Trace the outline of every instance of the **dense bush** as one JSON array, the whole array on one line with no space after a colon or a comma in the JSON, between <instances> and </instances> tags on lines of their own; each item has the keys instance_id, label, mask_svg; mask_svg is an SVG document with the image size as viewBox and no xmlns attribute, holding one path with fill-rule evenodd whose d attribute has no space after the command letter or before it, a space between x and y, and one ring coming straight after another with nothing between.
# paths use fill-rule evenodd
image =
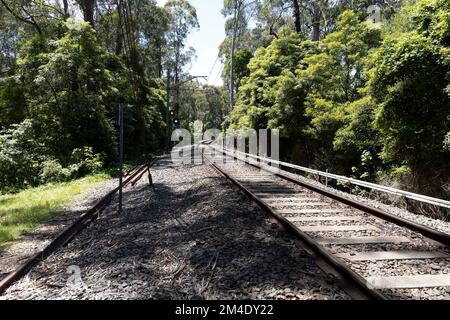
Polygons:
<instances>
[{"instance_id":1,"label":"dense bush","mask_svg":"<svg viewBox=\"0 0 450 320\"><path fill-rule=\"evenodd\" d=\"M60 161L49 154L47 148L36 139L35 130L33 127L33 121L27 119L17 125L12 125L11 128L0 133L0 192L6 192L15 191L30 186L34 186L47 183L60 182L79 177L99 171L104 165L103 157L99 154L94 153L92 147L85 147L73 150L71 160L66 167L63 167Z\"/></svg>"},{"instance_id":2,"label":"dense bush","mask_svg":"<svg viewBox=\"0 0 450 320\"><path fill-rule=\"evenodd\" d=\"M46 159L43 145L36 141L32 121L28 119L17 125L12 125L10 129L0 132L0 190L4 190L20 188L30 185L37 185L39 178L40 164L44 162Z\"/></svg>"},{"instance_id":3,"label":"dense bush","mask_svg":"<svg viewBox=\"0 0 450 320\"><path fill-rule=\"evenodd\" d=\"M248 65L248 75L241 80L238 100L230 118L230 129L251 127L256 128L278 128L286 141L282 142L282 157L305 165L373 181L395 183L404 188L441 197L449 197L450 166L450 2L446 0L421 0L409 2L392 18L390 23L378 25L366 21L364 16L353 11L346 11L341 14L334 30L321 41L313 43L296 34L283 35L275 40L266 48L258 49Z\"/></svg>"},{"instance_id":4,"label":"dense bush","mask_svg":"<svg viewBox=\"0 0 450 320\"><path fill-rule=\"evenodd\" d=\"M95 154L92 147L84 147L82 148L78 148L73 150L71 160L72 166L72 171L76 172L79 175L84 175L84 174L97 172L103 168L104 162L102 154Z\"/></svg>"},{"instance_id":5,"label":"dense bush","mask_svg":"<svg viewBox=\"0 0 450 320\"><path fill-rule=\"evenodd\" d=\"M54 159L44 161L41 165L41 169L39 175L40 183L52 183L64 181L70 178L71 174L70 170L66 168L63 168L59 161Z\"/></svg>"},{"instance_id":6,"label":"dense bush","mask_svg":"<svg viewBox=\"0 0 450 320\"><path fill-rule=\"evenodd\" d=\"M63 181L79 177L99 170L106 164L114 164L117 160L117 107L119 102L125 103L125 140L126 154L131 156L160 148L164 134L164 124L162 118L164 111L164 87L162 82L147 76L141 71L132 70L120 56L99 45L97 32L87 23L69 19L65 21L51 21L48 26L52 31L49 35L33 34L18 38L18 58L12 60L12 67L5 73L0 69L0 131L0 176L0 191L14 190L43 183Z\"/></svg>"}]
</instances>

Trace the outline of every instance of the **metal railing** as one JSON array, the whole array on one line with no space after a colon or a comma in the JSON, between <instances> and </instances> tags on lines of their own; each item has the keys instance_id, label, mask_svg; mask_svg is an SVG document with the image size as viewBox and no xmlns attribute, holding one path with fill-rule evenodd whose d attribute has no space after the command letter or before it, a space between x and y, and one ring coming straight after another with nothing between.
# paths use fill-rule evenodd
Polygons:
<instances>
[{"instance_id":1,"label":"metal railing","mask_svg":"<svg viewBox=\"0 0 450 320\"><path fill-rule=\"evenodd\" d=\"M263 162L275 164L281 167L285 167L313 174L338 181L347 182L351 184L383 192L390 194L404 197L410 199L446 208L450 208L450 201L414 193L390 187L380 185L344 176L321 171L284 162L251 154L242 152L237 150L233 150L231 151L227 148L219 146L217 148L212 145L209 145L214 149L228 153L232 153L238 159L237 153L253 159Z\"/></svg>"}]
</instances>

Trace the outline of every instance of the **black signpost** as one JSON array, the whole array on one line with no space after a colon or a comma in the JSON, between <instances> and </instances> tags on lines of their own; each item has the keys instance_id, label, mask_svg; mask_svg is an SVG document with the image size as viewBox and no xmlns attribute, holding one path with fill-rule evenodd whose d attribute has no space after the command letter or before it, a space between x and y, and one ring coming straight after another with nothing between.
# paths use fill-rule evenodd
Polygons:
<instances>
[{"instance_id":1,"label":"black signpost","mask_svg":"<svg viewBox=\"0 0 450 320\"><path fill-rule=\"evenodd\" d=\"M119 117L119 161L120 165L119 186L119 206L118 210L120 214L123 212L122 207L123 185L123 158L124 160L123 153L123 107L124 109L123 104L119 104L119 111L118 109Z\"/></svg>"}]
</instances>

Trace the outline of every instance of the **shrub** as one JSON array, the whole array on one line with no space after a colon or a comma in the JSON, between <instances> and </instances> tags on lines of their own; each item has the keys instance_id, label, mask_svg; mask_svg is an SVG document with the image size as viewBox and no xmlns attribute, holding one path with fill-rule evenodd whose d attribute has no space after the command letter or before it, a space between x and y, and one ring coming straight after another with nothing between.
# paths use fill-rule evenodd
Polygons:
<instances>
[{"instance_id":1,"label":"shrub","mask_svg":"<svg viewBox=\"0 0 450 320\"><path fill-rule=\"evenodd\" d=\"M401 165L403 166L396 167L391 170L390 177L392 179L395 181L402 181L406 179L411 176L411 168L405 165Z\"/></svg>"},{"instance_id":2,"label":"shrub","mask_svg":"<svg viewBox=\"0 0 450 320\"><path fill-rule=\"evenodd\" d=\"M11 126L10 129L0 132L0 190L8 189L13 190L23 188L30 185L35 185L39 183L39 179L40 163L44 162L47 158L43 155L42 146L35 138L33 124L30 119L26 119L22 123Z\"/></svg>"},{"instance_id":3,"label":"shrub","mask_svg":"<svg viewBox=\"0 0 450 320\"><path fill-rule=\"evenodd\" d=\"M71 160L71 164L67 167L63 167L59 160L49 154L43 145L37 140L32 120L26 119L21 123L10 127L12 128L0 132L0 192L13 192L30 186L34 186L51 182L57 182L66 181L70 179L80 177L87 174L97 172L102 168L104 163L102 155L94 153L92 147L85 147L73 150Z\"/></svg>"},{"instance_id":4,"label":"shrub","mask_svg":"<svg viewBox=\"0 0 450 320\"><path fill-rule=\"evenodd\" d=\"M46 183L52 183L65 181L69 179L72 175L71 170L67 168L63 168L59 161L56 159L46 160L42 165L42 168L39 174L39 178L41 183L45 184Z\"/></svg>"},{"instance_id":5,"label":"shrub","mask_svg":"<svg viewBox=\"0 0 450 320\"><path fill-rule=\"evenodd\" d=\"M76 173L77 176L81 176L86 174L91 173L97 172L103 168L104 164L104 160L102 155L97 153L96 155L91 147L84 146L86 147L74 149L72 153L71 162L73 163L71 166L71 171Z\"/></svg>"},{"instance_id":6,"label":"shrub","mask_svg":"<svg viewBox=\"0 0 450 320\"><path fill-rule=\"evenodd\" d=\"M450 132L448 133L447 134L444 140L444 150L446 150L450 151Z\"/></svg>"}]
</instances>

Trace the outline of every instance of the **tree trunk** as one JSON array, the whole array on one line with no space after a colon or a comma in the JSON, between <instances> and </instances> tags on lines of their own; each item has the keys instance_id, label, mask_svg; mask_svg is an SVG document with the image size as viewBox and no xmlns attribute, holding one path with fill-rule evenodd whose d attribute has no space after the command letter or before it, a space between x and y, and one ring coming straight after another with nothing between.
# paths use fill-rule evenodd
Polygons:
<instances>
[{"instance_id":1,"label":"tree trunk","mask_svg":"<svg viewBox=\"0 0 450 320\"><path fill-rule=\"evenodd\" d=\"M235 103L235 75L234 71L235 57L235 52L236 44L238 29L239 21L241 6L241 0L235 0L234 17L234 22L232 38L232 42L230 52L230 82L229 86L230 96L230 112L233 108Z\"/></svg>"},{"instance_id":2,"label":"tree trunk","mask_svg":"<svg viewBox=\"0 0 450 320\"><path fill-rule=\"evenodd\" d=\"M118 0L117 3L118 23L117 27L116 40L116 49L115 51L117 55L120 55L122 53L123 47L123 39L122 20L122 0Z\"/></svg>"},{"instance_id":3,"label":"tree trunk","mask_svg":"<svg viewBox=\"0 0 450 320\"><path fill-rule=\"evenodd\" d=\"M89 22L92 27L94 27L94 15L95 1L97 0L77 0L78 3L83 13L83 15L84 21Z\"/></svg>"},{"instance_id":4,"label":"tree trunk","mask_svg":"<svg viewBox=\"0 0 450 320\"><path fill-rule=\"evenodd\" d=\"M297 33L301 33L301 27L300 12L300 8L298 0L293 0L294 12L295 28Z\"/></svg>"},{"instance_id":5,"label":"tree trunk","mask_svg":"<svg viewBox=\"0 0 450 320\"><path fill-rule=\"evenodd\" d=\"M170 81L170 70L168 67L167 71L166 88L166 151L168 152L170 149L171 136L170 135L170 92L171 88Z\"/></svg>"},{"instance_id":6,"label":"tree trunk","mask_svg":"<svg viewBox=\"0 0 450 320\"><path fill-rule=\"evenodd\" d=\"M181 47L177 44L176 47L175 56L174 85L174 97L173 101L174 109L177 113L179 110L179 94L178 89L179 83L180 73L182 70L180 64Z\"/></svg>"},{"instance_id":7,"label":"tree trunk","mask_svg":"<svg viewBox=\"0 0 450 320\"><path fill-rule=\"evenodd\" d=\"M68 7L68 0L63 0L63 7L64 13L64 17L66 20L69 16Z\"/></svg>"},{"instance_id":8,"label":"tree trunk","mask_svg":"<svg viewBox=\"0 0 450 320\"><path fill-rule=\"evenodd\" d=\"M320 26L321 10L317 0L315 0L313 3L312 25L312 40L314 41L318 41L320 38Z\"/></svg>"}]
</instances>

